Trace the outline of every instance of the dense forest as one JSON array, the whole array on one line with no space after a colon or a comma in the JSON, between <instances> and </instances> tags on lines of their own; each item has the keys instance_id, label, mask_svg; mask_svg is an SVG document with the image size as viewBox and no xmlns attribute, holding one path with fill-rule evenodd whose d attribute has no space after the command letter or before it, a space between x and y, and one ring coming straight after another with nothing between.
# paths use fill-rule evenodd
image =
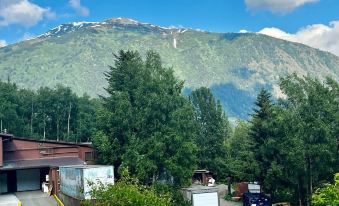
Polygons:
<instances>
[{"instance_id":1,"label":"dense forest","mask_svg":"<svg viewBox=\"0 0 339 206\"><path fill-rule=\"evenodd\" d=\"M57 140L79 142L90 141L91 134L95 128L96 118L96 112L100 105L99 100L90 98L86 94L79 98L70 88L59 85L55 88L42 87L36 91L18 88L15 83L11 83L9 79L8 82L0 82L0 123L1 131L13 134L18 137L22 137L39 139Z\"/></svg>"},{"instance_id":2,"label":"dense forest","mask_svg":"<svg viewBox=\"0 0 339 206\"><path fill-rule=\"evenodd\" d=\"M184 83L175 77L171 68L162 67L160 55L149 51L144 58L137 52L121 51L114 56L115 63L105 75L109 85L105 88L107 95L98 99L91 99L87 96L79 97L66 87L44 88L34 91L19 88L11 82L0 83L0 107L1 129L13 134L30 138L72 141L92 141L98 152L99 163L114 165L118 176L124 180L126 171L134 178L138 179L138 184L132 184L136 195L141 195L144 190L135 189L140 184L152 187L151 192L159 193L168 192L172 194L171 204L179 205L180 200L175 192L179 188L190 184L194 169L207 169L213 172L218 182L233 183L241 181L258 181L263 187L264 192L270 194L274 201L288 201L300 205L310 205L313 193L325 182L333 182L333 175L339 171L339 83L330 78L323 81L309 77L287 76L280 80L280 87L286 97L274 100L269 92L263 89L258 95L249 121L239 121L233 129L219 101L215 99L209 88L199 88L193 91L187 96L183 95ZM118 184L129 188L125 180Z\"/></svg>"}]
</instances>

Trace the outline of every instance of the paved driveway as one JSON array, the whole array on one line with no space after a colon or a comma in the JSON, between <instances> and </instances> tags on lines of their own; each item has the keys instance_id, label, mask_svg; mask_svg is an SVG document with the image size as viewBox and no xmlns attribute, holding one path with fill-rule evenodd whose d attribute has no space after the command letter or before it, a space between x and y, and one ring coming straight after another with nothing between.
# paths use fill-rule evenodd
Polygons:
<instances>
[{"instance_id":1,"label":"paved driveway","mask_svg":"<svg viewBox=\"0 0 339 206\"><path fill-rule=\"evenodd\" d=\"M40 191L29 191L25 192L19 192L15 193L15 194L22 203L22 206L58 206L57 202L56 201L53 197L54 196L49 196L49 195Z\"/></svg>"},{"instance_id":2,"label":"paved driveway","mask_svg":"<svg viewBox=\"0 0 339 206\"><path fill-rule=\"evenodd\" d=\"M18 198L13 194L6 194L4 195L0 195L0 206L18 206L19 202Z\"/></svg>"}]
</instances>

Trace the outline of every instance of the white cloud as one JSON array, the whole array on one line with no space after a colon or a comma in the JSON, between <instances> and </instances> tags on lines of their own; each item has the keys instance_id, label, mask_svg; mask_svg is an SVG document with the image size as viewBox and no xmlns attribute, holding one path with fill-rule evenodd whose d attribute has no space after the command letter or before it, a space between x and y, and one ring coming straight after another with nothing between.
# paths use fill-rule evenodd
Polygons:
<instances>
[{"instance_id":1,"label":"white cloud","mask_svg":"<svg viewBox=\"0 0 339 206\"><path fill-rule=\"evenodd\" d=\"M245 3L248 9L253 11L264 10L270 11L274 13L286 13L291 11L298 7L305 5L305 4L317 2L319 0L245 0Z\"/></svg>"},{"instance_id":2,"label":"white cloud","mask_svg":"<svg viewBox=\"0 0 339 206\"><path fill-rule=\"evenodd\" d=\"M315 24L304 27L300 29L294 34L286 32L277 28L264 28L257 33L265 34L273 37L282 39L290 41L302 43L308 45L312 47L331 52L339 57L339 20L329 22L329 25L319 24Z\"/></svg>"},{"instance_id":3,"label":"white cloud","mask_svg":"<svg viewBox=\"0 0 339 206\"><path fill-rule=\"evenodd\" d=\"M69 3L72 8L76 11L78 15L84 16L88 16L89 14L89 9L86 7L82 6L80 0L69 0Z\"/></svg>"},{"instance_id":4,"label":"white cloud","mask_svg":"<svg viewBox=\"0 0 339 206\"><path fill-rule=\"evenodd\" d=\"M7 26L13 24L17 24L22 25L26 27L30 27L35 25L45 17L50 18L54 16L55 18L55 13L49 10L51 9L47 8L44 8L39 6L39 5L32 3L28 0L1 0L0 3L0 26Z\"/></svg>"},{"instance_id":5,"label":"white cloud","mask_svg":"<svg viewBox=\"0 0 339 206\"><path fill-rule=\"evenodd\" d=\"M244 30L246 29L242 29L238 32L241 33L248 33L250 31Z\"/></svg>"},{"instance_id":6,"label":"white cloud","mask_svg":"<svg viewBox=\"0 0 339 206\"><path fill-rule=\"evenodd\" d=\"M6 40L1 40L0 38L0 48L6 46L7 44Z\"/></svg>"}]
</instances>

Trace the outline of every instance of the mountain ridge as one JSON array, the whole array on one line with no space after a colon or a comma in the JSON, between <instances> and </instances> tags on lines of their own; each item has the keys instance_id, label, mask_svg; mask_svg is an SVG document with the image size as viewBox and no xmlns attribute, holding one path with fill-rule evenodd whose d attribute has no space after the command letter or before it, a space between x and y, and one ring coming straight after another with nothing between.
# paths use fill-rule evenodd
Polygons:
<instances>
[{"instance_id":1,"label":"mountain ridge","mask_svg":"<svg viewBox=\"0 0 339 206\"><path fill-rule=\"evenodd\" d=\"M45 36L52 31L58 29L63 26L68 26L72 25L75 27L79 26L77 27L81 28L84 24L88 24L88 25L92 24L92 28L93 27L110 23L131 24L149 26L155 28L159 28L167 30L179 30L184 31L191 30L201 32L213 33L218 34L252 34L261 35L278 40L295 43L296 44L298 44L314 49L339 57L339 56L336 55L328 51L323 50L298 42L290 41L283 39L278 38L264 34L253 32L248 31L244 32L217 32L209 31L201 29L196 29L187 27L163 26L159 26L149 23L141 22L130 18L124 17L117 17L115 18L110 18L102 21L90 22L85 21L71 22L61 24L56 27L53 28L44 33L37 36L26 39L19 42L14 43L14 44L34 39ZM9 45L5 45L7 46L11 45L10 43Z\"/></svg>"},{"instance_id":2,"label":"mountain ridge","mask_svg":"<svg viewBox=\"0 0 339 206\"><path fill-rule=\"evenodd\" d=\"M301 75L309 75L323 79L329 75L338 81L339 67L339 58L333 54L316 49L303 44L291 42L256 33L220 33L183 28L162 27L147 23L143 23L127 18L114 18L99 22L73 22L60 25L32 39L0 48L0 79L5 80L9 77L20 86L35 89L41 86L48 86L52 87L59 83L71 87L79 94L87 93L92 96L105 94L103 88L106 84L103 74L113 62L112 54L121 49L138 50L143 56L147 50L154 50L160 54L165 65L174 69L175 73L180 79L185 80L186 92L201 86L210 87L230 115L234 117L246 118L251 110L255 96L259 89L263 87L272 91L275 96L282 95L277 84L280 77L293 73Z\"/></svg>"}]
</instances>

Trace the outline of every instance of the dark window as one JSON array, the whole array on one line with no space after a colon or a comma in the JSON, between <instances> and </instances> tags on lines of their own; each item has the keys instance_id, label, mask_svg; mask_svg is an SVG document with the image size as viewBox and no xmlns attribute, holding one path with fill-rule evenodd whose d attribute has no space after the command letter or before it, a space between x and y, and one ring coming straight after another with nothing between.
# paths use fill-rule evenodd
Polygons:
<instances>
[{"instance_id":1,"label":"dark window","mask_svg":"<svg viewBox=\"0 0 339 206\"><path fill-rule=\"evenodd\" d=\"M85 161L94 161L95 159L95 152L85 152Z\"/></svg>"}]
</instances>

